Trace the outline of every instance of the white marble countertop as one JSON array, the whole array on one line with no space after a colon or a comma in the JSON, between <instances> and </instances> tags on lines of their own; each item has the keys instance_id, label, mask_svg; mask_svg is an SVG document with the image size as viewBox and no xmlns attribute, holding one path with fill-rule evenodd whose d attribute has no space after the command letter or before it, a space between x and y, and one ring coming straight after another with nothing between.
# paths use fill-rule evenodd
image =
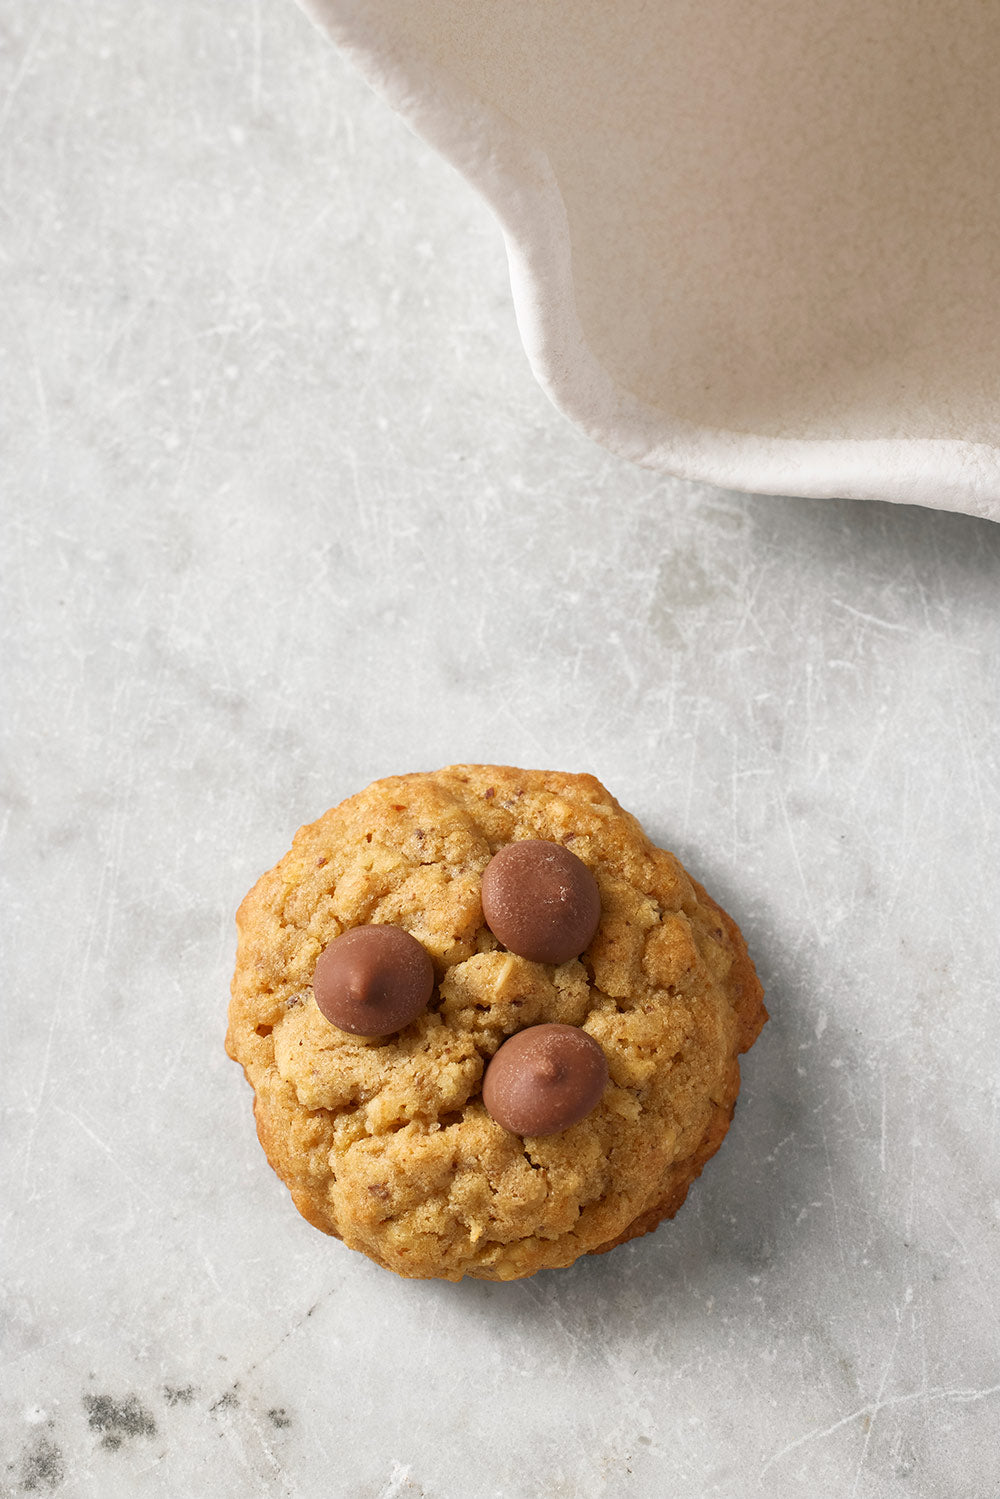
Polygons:
<instances>
[{"instance_id":1,"label":"white marble countertop","mask_svg":"<svg viewBox=\"0 0 1000 1499\"><path fill-rule=\"evenodd\" d=\"M858 503L750 498L662 479L613 460L572 430L534 385L514 328L500 234L471 192L374 99L286 0L227 6L8 1L0 26L0 350L7 960L4 994L0 1494L418 1499L831 1496L994 1499L1000 1488L1000 1225L997 956L999 528L954 514ZM593 770L744 924L774 1017L748 1060L734 1130L673 1224L613 1254L509 1286L400 1282L301 1221L254 1141L248 1088L222 1048L235 904L301 823L380 774L467 759Z\"/></svg>"}]
</instances>

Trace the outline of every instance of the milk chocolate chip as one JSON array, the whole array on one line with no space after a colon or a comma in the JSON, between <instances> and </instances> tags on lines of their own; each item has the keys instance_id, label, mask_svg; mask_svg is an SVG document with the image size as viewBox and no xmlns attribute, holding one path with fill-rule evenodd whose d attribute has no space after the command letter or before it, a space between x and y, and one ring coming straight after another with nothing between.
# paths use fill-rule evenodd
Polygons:
<instances>
[{"instance_id":1,"label":"milk chocolate chip","mask_svg":"<svg viewBox=\"0 0 1000 1499\"><path fill-rule=\"evenodd\" d=\"M561 1132L586 1117L599 1102L609 1077L607 1060L599 1043L584 1030L564 1024L541 1024L516 1033L501 1046L488 1065L483 1083L483 1102L492 1119L512 1133L523 1136L544 1136Z\"/></svg>"},{"instance_id":2,"label":"milk chocolate chip","mask_svg":"<svg viewBox=\"0 0 1000 1499\"><path fill-rule=\"evenodd\" d=\"M564 846L543 840L525 840L504 846L489 862L482 876L482 905L488 927L511 952L533 961L561 964L577 956L587 947L596 932L601 916L600 897L594 876L584 863Z\"/></svg>"},{"instance_id":3,"label":"milk chocolate chip","mask_svg":"<svg viewBox=\"0 0 1000 1499\"><path fill-rule=\"evenodd\" d=\"M434 989L434 972L430 957L418 941L403 929L390 925L368 925L349 929L325 948L317 962L312 985L318 1008L332 1024L353 1034L372 1037L387 1036L405 1027L425 1010Z\"/></svg>"}]
</instances>

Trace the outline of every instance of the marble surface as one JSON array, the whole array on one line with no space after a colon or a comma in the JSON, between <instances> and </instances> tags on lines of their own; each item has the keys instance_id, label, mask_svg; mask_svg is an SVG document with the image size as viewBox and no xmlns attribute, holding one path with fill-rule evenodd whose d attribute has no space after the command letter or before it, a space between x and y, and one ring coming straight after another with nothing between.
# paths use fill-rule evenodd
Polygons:
<instances>
[{"instance_id":1,"label":"marble surface","mask_svg":"<svg viewBox=\"0 0 1000 1499\"><path fill-rule=\"evenodd\" d=\"M958 515L872 504L751 498L652 476L605 455L564 422L533 383L516 336L499 233L468 189L371 96L290 4L7 2L0 20L0 334L5 856L0 1492L5 1496L349 1496L353 1499L630 1499L645 1495L994 1499L1000 1489L1000 1223L997 956L999 527ZM745 926L774 1017L748 1059L734 1129L672 1226L608 1256L507 1286L400 1282L306 1226L265 1164L252 1132L248 1088L222 1048L235 904L303 822L379 774L462 759L592 770L697 872Z\"/></svg>"}]
</instances>

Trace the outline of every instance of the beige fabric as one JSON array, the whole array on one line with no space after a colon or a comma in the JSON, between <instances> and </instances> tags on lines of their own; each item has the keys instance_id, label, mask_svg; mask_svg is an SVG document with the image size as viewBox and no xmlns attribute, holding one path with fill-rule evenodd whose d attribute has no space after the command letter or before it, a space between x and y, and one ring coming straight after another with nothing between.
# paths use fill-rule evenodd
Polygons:
<instances>
[{"instance_id":1,"label":"beige fabric","mask_svg":"<svg viewBox=\"0 0 1000 1499\"><path fill-rule=\"evenodd\" d=\"M375 86L489 198L505 226L521 330L537 373L559 404L594 437L632 458L694 477L760 491L895 499L1000 516L1000 7L977 0L792 0L757 6L738 0L621 0L421 0L362 5L352 0L301 0L307 10L346 47Z\"/></svg>"}]
</instances>

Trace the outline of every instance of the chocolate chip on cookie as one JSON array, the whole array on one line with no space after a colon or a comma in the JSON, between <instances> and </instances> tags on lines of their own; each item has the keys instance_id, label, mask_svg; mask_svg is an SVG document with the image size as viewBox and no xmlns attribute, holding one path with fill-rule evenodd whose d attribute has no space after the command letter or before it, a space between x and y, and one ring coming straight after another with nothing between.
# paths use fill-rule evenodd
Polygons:
<instances>
[{"instance_id":1,"label":"chocolate chip on cookie","mask_svg":"<svg viewBox=\"0 0 1000 1499\"><path fill-rule=\"evenodd\" d=\"M598 1104L609 1079L607 1058L599 1043L579 1027L562 1024L541 1024L516 1033L501 1046L487 1067L483 1087L483 1102L490 1116L507 1131L522 1136L546 1136L562 1132L587 1117Z\"/></svg>"},{"instance_id":2,"label":"chocolate chip on cookie","mask_svg":"<svg viewBox=\"0 0 1000 1499\"><path fill-rule=\"evenodd\" d=\"M326 1019L343 1031L369 1037L383 1037L399 1031L424 1012L433 992L434 974L431 959L419 942L402 928L388 925L365 925L348 930L329 944L319 956L313 978L313 990L317 1005Z\"/></svg>"},{"instance_id":3,"label":"chocolate chip on cookie","mask_svg":"<svg viewBox=\"0 0 1000 1499\"><path fill-rule=\"evenodd\" d=\"M486 867L482 879L482 901L485 920L492 931L510 951L529 960L559 965L579 956L593 939L600 921L601 907L599 890L593 874L579 858L561 844L538 839L529 839L508 844L497 852Z\"/></svg>"}]
</instances>

